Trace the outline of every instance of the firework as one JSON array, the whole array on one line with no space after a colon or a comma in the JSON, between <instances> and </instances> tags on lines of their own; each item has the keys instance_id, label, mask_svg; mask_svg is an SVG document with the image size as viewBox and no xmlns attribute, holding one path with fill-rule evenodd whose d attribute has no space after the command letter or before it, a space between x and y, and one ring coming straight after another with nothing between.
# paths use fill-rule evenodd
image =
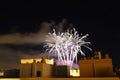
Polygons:
<instances>
[{"instance_id":1,"label":"firework","mask_svg":"<svg viewBox=\"0 0 120 80\"><path fill-rule=\"evenodd\" d=\"M72 66L73 62L76 61L77 63L77 54L80 53L82 54L80 55L85 55L81 49L82 45L83 46L91 50L88 46L89 43L90 45L90 42L87 42L86 39L88 35L89 34L87 34L83 36L79 36L79 35L75 29L74 27L72 30L67 30L66 32L60 33L56 33L55 29L53 29L53 33L48 33L46 40L46 45L45 45L47 48L48 54L49 56L53 56L57 57L59 63L57 64L68 65Z\"/></svg>"}]
</instances>

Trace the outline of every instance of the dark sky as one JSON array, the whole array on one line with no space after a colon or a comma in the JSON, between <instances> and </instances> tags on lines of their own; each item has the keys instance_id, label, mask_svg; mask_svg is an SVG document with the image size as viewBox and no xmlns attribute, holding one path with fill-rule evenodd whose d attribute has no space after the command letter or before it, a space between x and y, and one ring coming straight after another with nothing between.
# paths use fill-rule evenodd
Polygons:
<instances>
[{"instance_id":1,"label":"dark sky","mask_svg":"<svg viewBox=\"0 0 120 80\"><path fill-rule=\"evenodd\" d=\"M98 1L95 5L93 2L75 2L59 1L53 2L48 1L44 2L18 2L6 4L1 6L0 11L0 69L5 68L11 68L18 67L20 58L23 58L23 56L30 57L39 55L38 52L41 47L39 44L40 43L36 44L38 40L39 34L41 38L41 24L44 22L56 21L56 24L62 21L62 19L66 18L68 23L72 23L75 27L78 32L81 33L85 34L89 34L88 40L93 44L90 46L93 50L91 54L95 51L101 51L103 54L108 53L110 54L111 58L113 58L113 63L115 66L120 65L120 46L119 48L120 42L120 28L119 30L120 22L120 12L119 5L116 3L111 3L97 4L99 3ZM31 40L28 45L27 43L26 45L28 39ZM22 45L17 45L15 44L20 43ZM44 32L44 27L42 27L42 28ZM20 39L24 37L24 40ZM31 37L30 33L31 34L33 35ZM31 41L32 44L30 44ZM23 37L18 37L21 36ZM33 43L36 42L35 44Z\"/></svg>"}]
</instances>

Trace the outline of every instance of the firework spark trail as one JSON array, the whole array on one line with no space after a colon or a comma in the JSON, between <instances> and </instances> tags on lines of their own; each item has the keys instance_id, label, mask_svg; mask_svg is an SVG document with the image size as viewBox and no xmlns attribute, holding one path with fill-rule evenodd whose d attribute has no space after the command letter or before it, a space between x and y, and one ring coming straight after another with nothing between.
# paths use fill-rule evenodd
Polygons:
<instances>
[{"instance_id":1,"label":"firework spark trail","mask_svg":"<svg viewBox=\"0 0 120 80\"><path fill-rule=\"evenodd\" d=\"M53 29L53 33L50 33L47 35L46 44L45 46L48 47L49 53L50 56L55 54L56 52L57 56L59 62L60 61L63 63L61 64L68 65L72 65L75 60L77 63L77 54L80 53L82 54L80 55L85 55L81 49L82 45L83 46L91 50L91 48L90 48L86 45L90 44L90 42L86 42L85 39L87 38L88 34L87 34L83 36L79 37L79 35L75 29L74 27L73 30L67 30L66 32L60 33L57 34L55 30L56 29Z\"/></svg>"}]
</instances>

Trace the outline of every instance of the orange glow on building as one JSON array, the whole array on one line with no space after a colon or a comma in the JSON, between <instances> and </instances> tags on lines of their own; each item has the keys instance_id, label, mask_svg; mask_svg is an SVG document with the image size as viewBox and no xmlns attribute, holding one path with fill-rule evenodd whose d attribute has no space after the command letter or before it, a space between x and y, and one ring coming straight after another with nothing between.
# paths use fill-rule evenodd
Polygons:
<instances>
[{"instance_id":1,"label":"orange glow on building","mask_svg":"<svg viewBox=\"0 0 120 80\"><path fill-rule=\"evenodd\" d=\"M68 67L70 66L58 66L54 64L53 65L53 60L43 58L27 59L21 59L20 70L20 77L46 77L61 76L65 76L63 75L74 77L106 77L104 76L110 77L114 75L113 70L112 60L107 53L106 55L105 53L105 58L102 58L101 53L100 51L96 51L94 54L94 56L88 59L85 56L83 59L79 60L78 65L79 65L79 69L76 69L72 70Z\"/></svg>"},{"instance_id":2,"label":"orange glow on building","mask_svg":"<svg viewBox=\"0 0 120 80\"><path fill-rule=\"evenodd\" d=\"M91 57L91 59L82 58L84 59L80 60L79 59L80 72L80 76L85 77L103 77L108 76L106 77L113 76L114 75L113 70L112 59L108 56L110 55L106 54L104 59L102 59L101 54L101 52L99 51L94 53L94 57Z\"/></svg>"},{"instance_id":3,"label":"orange glow on building","mask_svg":"<svg viewBox=\"0 0 120 80\"><path fill-rule=\"evenodd\" d=\"M4 76L4 72L2 70L0 73L0 77Z\"/></svg>"},{"instance_id":4,"label":"orange glow on building","mask_svg":"<svg viewBox=\"0 0 120 80\"><path fill-rule=\"evenodd\" d=\"M33 59L21 59L21 64L25 64L29 63L29 64L34 62L34 60L37 64L38 63L42 61L42 58L37 58ZM53 60L47 59L45 59L46 64L53 64Z\"/></svg>"}]
</instances>

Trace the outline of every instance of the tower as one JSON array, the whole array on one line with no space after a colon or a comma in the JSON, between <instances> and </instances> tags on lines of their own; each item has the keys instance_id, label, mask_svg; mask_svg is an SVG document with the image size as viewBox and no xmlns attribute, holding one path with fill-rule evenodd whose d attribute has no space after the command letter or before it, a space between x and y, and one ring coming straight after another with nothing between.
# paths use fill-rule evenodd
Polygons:
<instances>
[{"instance_id":1,"label":"tower","mask_svg":"<svg viewBox=\"0 0 120 80\"><path fill-rule=\"evenodd\" d=\"M94 59L102 59L101 52L99 51L95 51L94 54Z\"/></svg>"}]
</instances>

